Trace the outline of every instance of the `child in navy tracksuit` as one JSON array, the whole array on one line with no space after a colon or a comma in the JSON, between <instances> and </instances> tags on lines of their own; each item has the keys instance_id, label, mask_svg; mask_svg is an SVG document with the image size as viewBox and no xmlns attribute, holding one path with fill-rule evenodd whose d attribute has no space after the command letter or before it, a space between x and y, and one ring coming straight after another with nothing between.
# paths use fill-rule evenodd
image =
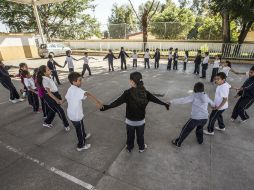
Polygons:
<instances>
[{"instance_id":1,"label":"child in navy tracksuit","mask_svg":"<svg viewBox=\"0 0 254 190\"><path fill-rule=\"evenodd\" d=\"M247 79L239 90L239 91L236 97L240 97L234 108L231 118L232 121L236 120L239 115L240 117L242 122L244 122L248 120L249 118L248 113L247 115L246 110L253 104L254 100L254 66L252 66L249 72L249 78Z\"/></svg>"},{"instance_id":2,"label":"child in navy tracksuit","mask_svg":"<svg viewBox=\"0 0 254 190\"><path fill-rule=\"evenodd\" d=\"M56 66L62 68L64 67L60 65L53 59L53 55L49 54L48 58L49 58L48 62L47 63L48 68L51 70L52 74L52 78L53 80L56 79L58 85L61 85L58 75L56 68Z\"/></svg>"},{"instance_id":3,"label":"child in navy tracksuit","mask_svg":"<svg viewBox=\"0 0 254 190\"><path fill-rule=\"evenodd\" d=\"M118 58L121 58L121 70L125 69L126 70L127 70L126 61L126 56L129 57L129 55L124 51L124 47L121 47L121 50L119 54Z\"/></svg>"},{"instance_id":4,"label":"child in navy tracksuit","mask_svg":"<svg viewBox=\"0 0 254 190\"><path fill-rule=\"evenodd\" d=\"M172 141L172 142L175 146L180 147L185 138L189 135L192 130L196 127L196 135L198 143L201 144L203 143L203 128L207 122L209 113L208 112L208 104L212 105L210 106L214 106L213 102L204 91L204 84L200 82L199 82L195 84L194 89L194 94L191 95L184 98L174 99L169 102L173 105L176 104L181 104L192 103L192 106L191 117L188 121L184 126L179 136L179 137Z\"/></svg>"},{"instance_id":5,"label":"child in navy tracksuit","mask_svg":"<svg viewBox=\"0 0 254 190\"><path fill-rule=\"evenodd\" d=\"M103 105L102 111L103 111L119 106L124 103L126 103L126 120L125 120L127 132L127 138L126 147L127 151L132 152L130 151L134 148L135 132L137 136L137 143L139 147L139 152L142 153L148 147L144 142L145 115L146 106L148 105L149 101L162 105L169 109L169 104L165 103L158 99L145 89L141 73L137 72L130 73L130 84L131 88L125 91L119 98L108 105Z\"/></svg>"},{"instance_id":6,"label":"child in navy tracksuit","mask_svg":"<svg viewBox=\"0 0 254 190\"><path fill-rule=\"evenodd\" d=\"M112 71L114 71L113 60L116 59L117 59L114 55L111 49L109 49L109 53L103 58L103 60L108 59L109 72L110 72L112 68Z\"/></svg>"},{"instance_id":7,"label":"child in navy tracksuit","mask_svg":"<svg viewBox=\"0 0 254 190\"><path fill-rule=\"evenodd\" d=\"M3 62L1 60L0 62L0 82L4 87L10 91L10 97L9 101L13 103L16 103L24 100L25 99L21 99L16 89L11 80L8 70L9 68L5 66Z\"/></svg>"},{"instance_id":8,"label":"child in navy tracksuit","mask_svg":"<svg viewBox=\"0 0 254 190\"><path fill-rule=\"evenodd\" d=\"M158 69L159 68L160 54L160 50L157 48L155 53L153 57L155 60L154 66L155 64L155 70L157 68Z\"/></svg>"},{"instance_id":9,"label":"child in navy tracksuit","mask_svg":"<svg viewBox=\"0 0 254 190\"><path fill-rule=\"evenodd\" d=\"M200 66L202 57L201 54L201 50L198 50L197 55L194 61L195 65L194 73L193 74L199 75L200 70Z\"/></svg>"},{"instance_id":10,"label":"child in navy tracksuit","mask_svg":"<svg viewBox=\"0 0 254 190\"><path fill-rule=\"evenodd\" d=\"M174 53L173 56L173 70L178 70L178 56L179 58L178 53L178 48L176 48Z\"/></svg>"}]
</instances>

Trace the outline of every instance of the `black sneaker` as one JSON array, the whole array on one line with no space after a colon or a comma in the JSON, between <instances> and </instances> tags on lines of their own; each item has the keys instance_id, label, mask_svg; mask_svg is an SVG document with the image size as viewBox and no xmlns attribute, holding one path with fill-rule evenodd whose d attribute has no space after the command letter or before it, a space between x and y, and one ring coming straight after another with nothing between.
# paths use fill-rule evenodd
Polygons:
<instances>
[{"instance_id":1,"label":"black sneaker","mask_svg":"<svg viewBox=\"0 0 254 190\"><path fill-rule=\"evenodd\" d=\"M179 144L175 141L177 140L172 140L171 143L177 147L181 147L181 145L177 145Z\"/></svg>"}]
</instances>

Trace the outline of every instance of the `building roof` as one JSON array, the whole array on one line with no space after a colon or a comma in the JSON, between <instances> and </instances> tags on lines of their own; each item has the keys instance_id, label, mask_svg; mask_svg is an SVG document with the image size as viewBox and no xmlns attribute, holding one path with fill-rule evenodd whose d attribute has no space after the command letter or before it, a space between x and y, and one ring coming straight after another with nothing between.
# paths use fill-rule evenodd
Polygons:
<instances>
[{"instance_id":1,"label":"building roof","mask_svg":"<svg viewBox=\"0 0 254 190\"><path fill-rule=\"evenodd\" d=\"M54 3L65 1L65 0L8 0L8 1L17 3L24 4L32 5L34 1L35 1L36 6L37 5L40 5Z\"/></svg>"}]
</instances>

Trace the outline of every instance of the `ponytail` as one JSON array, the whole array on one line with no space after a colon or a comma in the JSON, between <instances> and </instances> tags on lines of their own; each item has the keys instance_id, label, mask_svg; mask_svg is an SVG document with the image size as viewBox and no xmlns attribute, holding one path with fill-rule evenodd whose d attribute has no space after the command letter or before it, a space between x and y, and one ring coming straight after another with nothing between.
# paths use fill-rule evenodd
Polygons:
<instances>
[{"instance_id":1,"label":"ponytail","mask_svg":"<svg viewBox=\"0 0 254 190\"><path fill-rule=\"evenodd\" d=\"M146 90L144 86L144 83L142 79L142 74L139 72L134 72L130 74L130 80L131 80L136 84L136 88L132 88L131 91L131 95L137 104L146 105L147 105L148 102Z\"/></svg>"},{"instance_id":2,"label":"ponytail","mask_svg":"<svg viewBox=\"0 0 254 190\"><path fill-rule=\"evenodd\" d=\"M37 77L37 79L39 86L43 87L41 86L43 86L42 82L43 78L44 75L45 77L46 67L45 65L41 65L38 70Z\"/></svg>"}]
</instances>

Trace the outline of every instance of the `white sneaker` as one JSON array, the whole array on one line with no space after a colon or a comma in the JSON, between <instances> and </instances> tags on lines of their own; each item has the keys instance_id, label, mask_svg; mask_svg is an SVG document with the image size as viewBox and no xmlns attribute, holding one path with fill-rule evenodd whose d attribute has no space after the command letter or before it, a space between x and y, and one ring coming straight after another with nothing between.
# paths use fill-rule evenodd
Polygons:
<instances>
[{"instance_id":1,"label":"white sneaker","mask_svg":"<svg viewBox=\"0 0 254 190\"><path fill-rule=\"evenodd\" d=\"M222 129L216 126L215 129L219 131L225 131L225 128Z\"/></svg>"},{"instance_id":2,"label":"white sneaker","mask_svg":"<svg viewBox=\"0 0 254 190\"><path fill-rule=\"evenodd\" d=\"M91 133L87 133L85 138L86 140L90 138L91 137Z\"/></svg>"},{"instance_id":3,"label":"white sneaker","mask_svg":"<svg viewBox=\"0 0 254 190\"><path fill-rule=\"evenodd\" d=\"M65 131L70 131L70 127L65 127Z\"/></svg>"},{"instance_id":4,"label":"white sneaker","mask_svg":"<svg viewBox=\"0 0 254 190\"><path fill-rule=\"evenodd\" d=\"M13 99L15 100L8 100L13 103L14 103L14 104L18 102L17 99Z\"/></svg>"},{"instance_id":5,"label":"white sneaker","mask_svg":"<svg viewBox=\"0 0 254 190\"><path fill-rule=\"evenodd\" d=\"M18 99L15 99L19 102L23 102L25 100L21 98Z\"/></svg>"},{"instance_id":6,"label":"white sneaker","mask_svg":"<svg viewBox=\"0 0 254 190\"><path fill-rule=\"evenodd\" d=\"M144 146L144 149L143 150L139 150L140 153L142 153L146 150L145 149L149 148L148 147L146 143Z\"/></svg>"},{"instance_id":7,"label":"white sneaker","mask_svg":"<svg viewBox=\"0 0 254 190\"><path fill-rule=\"evenodd\" d=\"M52 128L52 124L49 124L43 123L43 127L50 128Z\"/></svg>"},{"instance_id":8,"label":"white sneaker","mask_svg":"<svg viewBox=\"0 0 254 190\"><path fill-rule=\"evenodd\" d=\"M246 120L240 120L240 123L244 123L247 122L247 118Z\"/></svg>"},{"instance_id":9,"label":"white sneaker","mask_svg":"<svg viewBox=\"0 0 254 190\"><path fill-rule=\"evenodd\" d=\"M214 132L208 132L207 130L203 130L203 133L207 135L214 135Z\"/></svg>"},{"instance_id":10,"label":"white sneaker","mask_svg":"<svg viewBox=\"0 0 254 190\"><path fill-rule=\"evenodd\" d=\"M87 144L81 148L77 148L77 152L78 150L79 152L83 150L87 150L87 149L91 148L91 144Z\"/></svg>"}]
</instances>

